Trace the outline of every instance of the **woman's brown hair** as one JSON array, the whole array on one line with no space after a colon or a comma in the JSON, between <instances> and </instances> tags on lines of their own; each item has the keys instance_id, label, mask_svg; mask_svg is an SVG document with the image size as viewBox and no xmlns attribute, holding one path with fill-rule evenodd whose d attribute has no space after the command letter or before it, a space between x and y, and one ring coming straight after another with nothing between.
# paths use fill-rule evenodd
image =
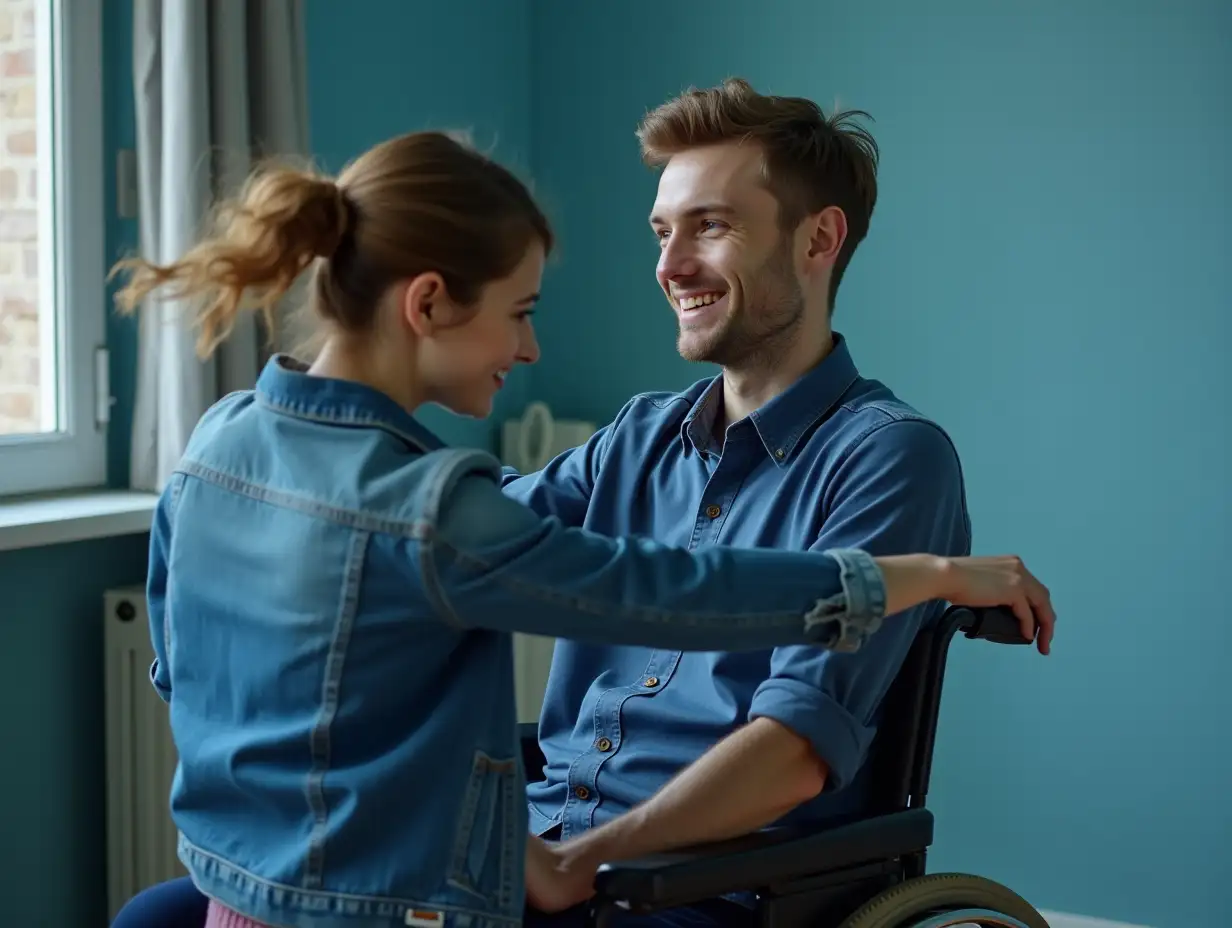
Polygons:
<instances>
[{"instance_id":1,"label":"woman's brown hair","mask_svg":"<svg viewBox=\"0 0 1232 928\"><path fill-rule=\"evenodd\" d=\"M380 299L393 283L433 270L441 275L452 299L466 306L477 300L484 285L512 274L535 240L550 252L554 238L548 222L524 184L505 168L449 134L419 131L378 144L346 167L336 179L314 172L270 165L255 172L238 195L216 206L208 233L179 259L163 266L138 257L119 262L111 273L128 272L131 276L116 298L121 311L132 312L147 296L166 287L167 296L200 301L198 353L205 358L228 336L240 311L251 307L261 311L269 333L275 332L274 309L304 271L312 267L308 303L319 317L346 332L364 332L372 325Z\"/></svg>"}]
</instances>

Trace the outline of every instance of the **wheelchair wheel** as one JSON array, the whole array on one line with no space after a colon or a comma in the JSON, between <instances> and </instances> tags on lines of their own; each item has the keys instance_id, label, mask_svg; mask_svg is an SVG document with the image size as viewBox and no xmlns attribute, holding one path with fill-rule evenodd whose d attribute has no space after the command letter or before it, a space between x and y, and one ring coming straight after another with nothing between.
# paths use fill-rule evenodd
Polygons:
<instances>
[{"instance_id":1,"label":"wheelchair wheel","mask_svg":"<svg viewBox=\"0 0 1232 928\"><path fill-rule=\"evenodd\" d=\"M944 873L924 876L901 884L875 897L841 924L840 928L955 928L962 926L978 926L982 928L1050 928L1043 917L1025 900L1001 884L973 875Z\"/></svg>"}]
</instances>

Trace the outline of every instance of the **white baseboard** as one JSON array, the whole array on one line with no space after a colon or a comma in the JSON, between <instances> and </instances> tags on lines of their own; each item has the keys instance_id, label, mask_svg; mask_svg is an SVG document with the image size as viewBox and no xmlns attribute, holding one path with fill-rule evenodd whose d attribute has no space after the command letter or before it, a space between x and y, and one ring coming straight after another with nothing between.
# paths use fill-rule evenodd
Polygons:
<instances>
[{"instance_id":1,"label":"white baseboard","mask_svg":"<svg viewBox=\"0 0 1232 928\"><path fill-rule=\"evenodd\" d=\"M1148 928L1148 926L1138 925L1079 915L1041 910L1040 914L1045 918L1051 928Z\"/></svg>"}]
</instances>

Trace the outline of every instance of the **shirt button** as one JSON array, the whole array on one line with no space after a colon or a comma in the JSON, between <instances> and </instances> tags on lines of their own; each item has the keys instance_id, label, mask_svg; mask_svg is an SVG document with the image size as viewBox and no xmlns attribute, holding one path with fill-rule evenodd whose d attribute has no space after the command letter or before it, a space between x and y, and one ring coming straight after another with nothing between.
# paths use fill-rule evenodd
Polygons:
<instances>
[{"instance_id":1,"label":"shirt button","mask_svg":"<svg viewBox=\"0 0 1232 928\"><path fill-rule=\"evenodd\" d=\"M784 449L779 448L774 453L776 459L781 460L785 457L785 453Z\"/></svg>"},{"instance_id":2,"label":"shirt button","mask_svg":"<svg viewBox=\"0 0 1232 928\"><path fill-rule=\"evenodd\" d=\"M574 791L576 797L580 800L586 800L589 796L589 790L583 786L577 786Z\"/></svg>"},{"instance_id":3,"label":"shirt button","mask_svg":"<svg viewBox=\"0 0 1232 928\"><path fill-rule=\"evenodd\" d=\"M721 513L721 508L717 505L712 504L706 508L705 512L708 517L712 519L717 518Z\"/></svg>"},{"instance_id":4,"label":"shirt button","mask_svg":"<svg viewBox=\"0 0 1232 928\"><path fill-rule=\"evenodd\" d=\"M660 681L657 677L652 676L647 678L644 682L644 686L651 688L658 686Z\"/></svg>"},{"instance_id":5,"label":"shirt button","mask_svg":"<svg viewBox=\"0 0 1232 928\"><path fill-rule=\"evenodd\" d=\"M612 742L606 738L600 738L596 744L597 749L602 752L606 752L612 749Z\"/></svg>"}]
</instances>

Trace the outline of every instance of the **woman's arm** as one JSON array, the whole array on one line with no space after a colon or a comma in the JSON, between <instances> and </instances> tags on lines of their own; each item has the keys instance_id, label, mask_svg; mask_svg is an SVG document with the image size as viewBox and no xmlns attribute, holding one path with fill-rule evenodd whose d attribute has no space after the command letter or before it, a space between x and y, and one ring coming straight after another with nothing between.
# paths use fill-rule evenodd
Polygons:
<instances>
[{"instance_id":1,"label":"woman's arm","mask_svg":"<svg viewBox=\"0 0 1232 928\"><path fill-rule=\"evenodd\" d=\"M1002 566L973 571L949 559L921 556L876 561L864 552L851 550L819 553L713 547L693 551L665 546L640 538L611 538L563 525L555 518L544 519L503 495L491 477L477 473L473 462L467 473L441 482L449 488L440 500L432 536L418 543L421 579L443 615L453 624L591 641L690 650L748 650L795 643L853 650L879 627L882 617L925 600L971 592L996 604L1014 601L1007 582L1014 570ZM1029 604L1025 605L1028 622L1035 618Z\"/></svg>"}]
</instances>

